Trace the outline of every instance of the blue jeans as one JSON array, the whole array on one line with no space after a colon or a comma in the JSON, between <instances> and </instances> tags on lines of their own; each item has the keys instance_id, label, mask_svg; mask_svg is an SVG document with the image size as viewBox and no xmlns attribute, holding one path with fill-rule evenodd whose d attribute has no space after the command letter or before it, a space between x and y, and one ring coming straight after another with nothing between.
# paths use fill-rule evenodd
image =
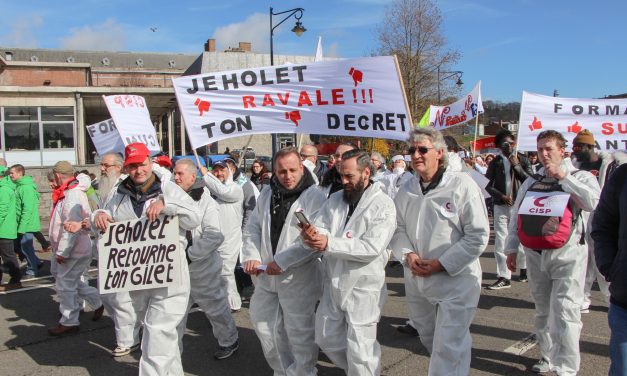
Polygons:
<instances>
[{"instance_id":1,"label":"blue jeans","mask_svg":"<svg viewBox=\"0 0 627 376\"><path fill-rule=\"evenodd\" d=\"M608 317L608 321L611 332L610 342L609 346L611 363L609 374L611 376L627 376L627 310L617 305L610 303Z\"/></svg>"},{"instance_id":2,"label":"blue jeans","mask_svg":"<svg viewBox=\"0 0 627 376\"><path fill-rule=\"evenodd\" d=\"M34 237L32 233L26 233L18 236L18 240L20 244L23 253L27 260L27 265L26 274L36 276L38 270L38 266L40 261L36 255L34 247L33 242Z\"/></svg>"}]
</instances>

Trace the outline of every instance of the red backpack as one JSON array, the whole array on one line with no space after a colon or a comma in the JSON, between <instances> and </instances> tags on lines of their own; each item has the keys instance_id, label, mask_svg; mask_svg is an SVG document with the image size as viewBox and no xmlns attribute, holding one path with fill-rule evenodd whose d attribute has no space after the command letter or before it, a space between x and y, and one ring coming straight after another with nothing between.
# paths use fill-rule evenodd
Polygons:
<instances>
[{"instance_id":1,"label":"red backpack","mask_svg":"<svg viewBox=\"0 0 627 376\"><path fill-rule=\"evenodd\" d=\"M574 205L572 198L570 198L563 212L556 216L545 216L518 214L518 226L517 230L519 239L521 244L526 247L535 250L546 250L562 248L569 240L576 226L577 221L581 214L582 210ZM538 192L543 193L564 191L563 190L557 179L538 175L532 177L537 180L530 186L527 192ZM584 244L584 235L583 233L579 244Z\"/></svg>"}]
</instances>

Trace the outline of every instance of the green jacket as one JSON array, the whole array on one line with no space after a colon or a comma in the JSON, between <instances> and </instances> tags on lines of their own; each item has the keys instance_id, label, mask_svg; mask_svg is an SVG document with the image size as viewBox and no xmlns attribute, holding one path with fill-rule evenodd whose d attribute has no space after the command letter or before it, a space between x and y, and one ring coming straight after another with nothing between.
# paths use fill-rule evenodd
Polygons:
<instances>
[{"instance_id":1,"label":"green jacket","mask_svg":"<svg viewBox=\"0 0 627 376\"><path fill-rule=\"evenodd\" d=\"M23 176L15 182L16 188L15 192L17 197L16 205L17 209L17 220L18 224L17 231L19 234L36 232L40 231L39 202L39 194L31 176Z\"/></svg>"},{"instance_id":2,"label":"green jacket","mask_svg":"<svg viewBox=\"0 0 627 376\"><path fill-rule=\"evenodd\" d=\"M0 239L17 239L17 234L16 203L15 187L9 176L0 179Z\"/></svg>"}]
</instances>

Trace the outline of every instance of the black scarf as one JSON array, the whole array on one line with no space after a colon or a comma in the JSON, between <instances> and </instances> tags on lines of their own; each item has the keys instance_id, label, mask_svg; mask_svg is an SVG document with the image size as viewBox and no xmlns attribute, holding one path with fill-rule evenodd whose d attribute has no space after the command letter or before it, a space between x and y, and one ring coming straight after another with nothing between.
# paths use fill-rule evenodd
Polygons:
<instances>
[{"instance_id":1,"label":"black scarf","mask_svg":"<svg viewBox=\"0 0 627 376\"><path fill-rule=\"evenodd\" d=\"M446 170L447 169L443 167L439 167L432 179L426 187L423 187L422 183L422 178L420 178L420 184L423 195L425 195L431 190L437 187L441 181L443 177L443 175Z\"/></svg>"},{"instance_id":2,"label":"black scarf","mask_svg":"<svg viewBox=\"0 0 627 376\"><path fill-rule=\"evenodd\" d=\"M205 185L203 181L198 178L187 193L195 202L199 202L201 200L204 190ZM193 244L193 230L187 230L186 233L187 246L185 249L186 257L188 264L191 264L191 259L189 256L189 249Z\"/></svg>"},{"instance_id":3,"label":"black scarf","mask_svg":"<svg viewBox=\"0 0 627 376\"><path fill-rule=\"evenodd\" d=\"M320 185L323 187L331 186L328 197L329 196L334 193L338 191L343 189L343 185L341 180L341 176L335 167L333 167L326 172L324 176Z\"/></svg>"},{"instance_id":4,"label":"black scarf","mask_svg":"<svg viewBox=\"0 0 627 376\"><path fill-rule=\"evenodd\" d=\"M129 196L135 213L137 217L142 217L145 202L151 199L158 197L161 193L161 183L159 178L153 173L151 177L144 183L140 185L137 185L128 177L118 186L118 193Z\"/></svg>"},{"instance_id":5,"label":"black scarf","mask_svg":"<svg viewBox=\"0 0 627 376\"><path fill-rule=\"evenodd\" d=\"M315 182L308 168L304 168L304 175L298 184L294 189L290 190L285 189L278 181L274 175L269 183L272 191L271 204L271 234L270 232L271 238L272 250L273 256L276 252L276 248L288 213L293 204L307 188L315 184Z\"/></svg>"}]
</instances>

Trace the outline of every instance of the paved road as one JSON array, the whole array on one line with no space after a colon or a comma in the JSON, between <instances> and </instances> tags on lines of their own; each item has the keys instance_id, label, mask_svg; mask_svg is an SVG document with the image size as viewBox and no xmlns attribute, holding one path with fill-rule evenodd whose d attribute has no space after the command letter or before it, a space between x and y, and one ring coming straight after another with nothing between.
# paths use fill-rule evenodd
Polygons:
<instances>
[{"instance_id":1,"label":"paved road","mask_svg":"<svg viewBox=\"0 0 627 376\"><path fill-rule=\"evenodd\" d=\"M113 324L108 316L95 323L91 321L89 312L81 316L81 333L60 339L47 336L46 328L56 324L58 310L51 279L44 278L24 283L34 288L0 295L0 319L7 324L0 327L0 375L40 375L44 376L103 375L133 375L137 373L138 353L115 359L108 353L114 344ZM512 289L497 291L483 290L476 316L471 329L473 338L472 375L529 375L528 369L540 356L536 345L518 356L516 343L528 337L532 330L533 308L527 283L513 282ZM188 375L272 375L263 357L259 343L251 326L246 303L241 311L234 316L239 329L241 346L237 354L228 360L216 361L211 356L218 347L202 312L191 312L184 342L183 365ZM406 312L401 268L388 268L388 297L380 323L378 335L382 348L382 375L427 375L429 357L417 338L398 333L394 327L404 324ZM608 351L609 331L607 324L607 307L598 291L594 291L592 312L583 316L584 325L580 343L582 356L581 375L606 375L609 367ZM495 281L494 271L495 265L490 246L481 259L485 286ZM319 364L319 376L343 375L321 354Z\"/></svg>"}]
</instances>

